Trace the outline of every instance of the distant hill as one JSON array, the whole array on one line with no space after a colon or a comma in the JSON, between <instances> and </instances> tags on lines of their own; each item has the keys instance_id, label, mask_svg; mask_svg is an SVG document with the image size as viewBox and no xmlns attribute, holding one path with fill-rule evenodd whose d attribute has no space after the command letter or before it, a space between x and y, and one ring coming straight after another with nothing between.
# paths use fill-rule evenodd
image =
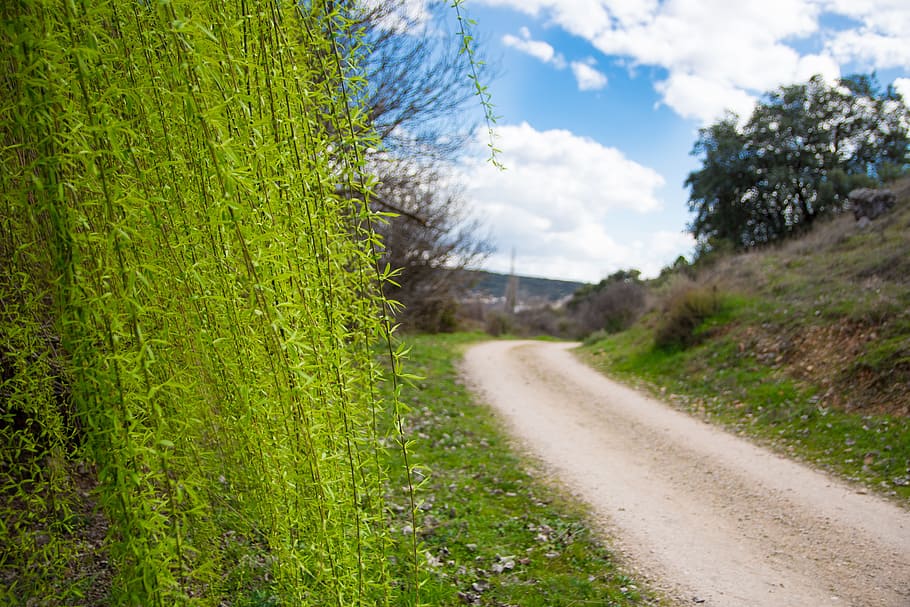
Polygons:
<instances>
[{"instance_id":1,"label":"distant hill","mask_svg":"<svg viewBox=\"0 0 910 607\"><path fill-rule=\"evenodd\" d=\"M571 295L587 283L522 276L518 276L518 302L523 303L538 302L555 303ZM463 298L470 299L482 298L489 299L501 298L505 296L509 275L483 271L469 271L468 289Z\"/></svg>"}]
</instances>

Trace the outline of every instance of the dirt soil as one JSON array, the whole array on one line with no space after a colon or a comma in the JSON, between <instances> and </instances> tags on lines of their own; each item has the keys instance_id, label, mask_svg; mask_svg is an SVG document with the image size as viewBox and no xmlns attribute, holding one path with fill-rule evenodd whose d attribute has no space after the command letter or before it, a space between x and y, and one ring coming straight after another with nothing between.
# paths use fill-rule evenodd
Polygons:
<instances>
[{"instance_id":1,"label":"dirt soil","mask_svg":"<svg viewBox=\"0 0 910 607\"><path fill-rule=\"evenodd\" d=\"M557 479L590 505L597 520L635 569L679 604L733 607L910 606L910 512L738 438L606 378L579 362L569 350L576 344L507 341L482 343L467 350L462 370L469 387L503 417L509 430Z\"/></svg>"}]
</instances>

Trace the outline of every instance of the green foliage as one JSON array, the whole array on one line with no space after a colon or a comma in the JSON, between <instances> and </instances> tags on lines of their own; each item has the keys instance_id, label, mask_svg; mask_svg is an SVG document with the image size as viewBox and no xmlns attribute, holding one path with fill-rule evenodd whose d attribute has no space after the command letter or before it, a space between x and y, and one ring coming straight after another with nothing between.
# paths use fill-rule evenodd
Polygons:
<instances>
[{"instance_id":1,"label":"green foliage","mask_svg":"<svg viewBox=\"0 0 910 607\"><path fill-rule=\"evenodd\" d=\"M772 92L758 104L748 122L741 127L735 114L701 130L692 154L702 156L702 168L689 174L686 183L690 190L689 210L695 215L690 228L697 239L727 241L741 249L772 242L807 228L818 218L843 208L852 189L878 183L903 171L908 165L908 108L892 87L880 92L871 76L850 76L831 86L815 75L808 83L788 86Z\"/></svg>"},{"instance_id":2,"label":"green foliage","mask_svg":"<svg viewBox=\"0 0 910 607\"><path fill-rule=\"evenodd\" d=\"M373 345L390 337L388 311L380 295L373 214L346 191L368 198L359 150L374 144L356 103L364 84L357 77L358 43L333 3L115 2L12 2L2 5L0 100L0 235L0 499L0 602L7 604L211 605L244 604L371 605L418 601L415 577L390 581L386 556L385 465L376 424L380 370L374 361ZM395 377L399 355L389 347Z\"/></svg>"}]
</instances>

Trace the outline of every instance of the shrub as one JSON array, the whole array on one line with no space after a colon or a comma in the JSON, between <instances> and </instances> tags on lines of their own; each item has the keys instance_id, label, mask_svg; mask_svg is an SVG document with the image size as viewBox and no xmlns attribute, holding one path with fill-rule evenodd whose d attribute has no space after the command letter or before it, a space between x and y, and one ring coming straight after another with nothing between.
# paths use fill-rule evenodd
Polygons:
<instances>
[{"instance_id":1,"label":"shrub","mask_svg":"<svg viewBox=\"0 0 910 607\"><path fill-rule=\"evenodd\" d=\"M492 336L497 337L511 332L513 324L511 316L502 312L496 311L488 314L486 319L485 332Z\"/></svg>"},{"instance_id":2,"label":"shrub","mask_svg":"<svg viewBox=\"0 0 910 607\"><path fill-rule=\"evenodd\" d=\"M655 345L660 348L679 347L685 348L694 344L697 340L697 329L706 319L717 313L720 309L720 300L716 287L708 288L688 284L670 290L663 307L663 314L655 335Z\"/></svg>"},{"instance_id":3,"label":"shrub","mask_svg":"<svg viewBox=\"0 0 910 607\"><path fill-rule=\"evenodd\" d=\"M583 337L593 332L603 330L613 334L622 331L633 324L645 309L647 287L639 281L613 281L605 284L598 289L570 303L571 314L576 324L576 337Z\"/></svg>"}]
</instances>

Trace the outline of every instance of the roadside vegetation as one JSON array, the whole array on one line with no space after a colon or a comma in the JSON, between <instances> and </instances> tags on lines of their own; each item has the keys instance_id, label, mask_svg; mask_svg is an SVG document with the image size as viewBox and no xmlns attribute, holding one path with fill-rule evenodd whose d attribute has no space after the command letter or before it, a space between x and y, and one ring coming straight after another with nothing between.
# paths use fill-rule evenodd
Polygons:
<instances>
[{"instance_id":1,"label":"roadside vegetation","mask_svg":"<svg viewBox=\"0 0 910 607\"><path fill-rule=\"evenodd\" d=\"M2 3L0 35L0 395L0 605L140 606L421 605L417 582L423 563L414 562L390 576L390 535L384 491L389 473L410 486L404 440L389 439L403 469L390 471L376 417L399 412L395 393L379 399L382 381L395 382L397 352L383 348L391 373L383 373L374 350L391 339L398 256L440 259L455 265L484 247L454 234L461 217L451 196L433 195L440 175L433 165L467 134L446 131L444 117L470 128L455 110L477 95L490 108L481 81L485 74L457 2L452 6L460 28L447 37L410 35L406 2L219 3L183 0L56 3L38 0ZM393 237L404 229L392 211L428 228L417 238ZM416 289L416 272L402 272L410 288ZM446 136L453 146L427 147Z\"/></svg>"},{"instance_id":2,"label":"roadside vegetation","mask_svg":"<svg viewBox=\"0 0 910 607\"><path fill-rule=\"evenodd\" d=\"M583 509L540 478L546 475L530 468L504 437L498 421L488 408L472 401L468 390L457 377L457 362L464 346L487 336L465 333L409 337L408 371L420 376L402 387L401 400L410 410L405 416L405 434L412 439L409 450L412 460L421 463L414 474L417 481L419 555L425 569L421 595L423 603L436 606L468 605L542 607L585 605L624 606L661 604L640 581L630 576L593 531ZM389 487L393 529L402 580L409 561L411 523L405 478L397 473L403 466L393 465Z\"/></svg>"}]
</instances>

